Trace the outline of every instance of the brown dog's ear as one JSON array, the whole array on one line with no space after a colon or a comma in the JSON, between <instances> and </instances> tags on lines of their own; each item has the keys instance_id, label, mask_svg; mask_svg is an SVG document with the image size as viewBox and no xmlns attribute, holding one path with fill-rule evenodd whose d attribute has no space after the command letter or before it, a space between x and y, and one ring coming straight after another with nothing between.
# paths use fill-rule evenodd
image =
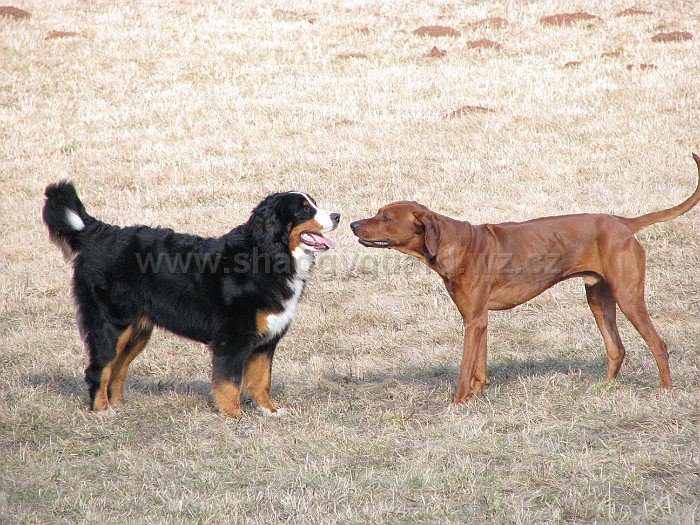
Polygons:
<instances>
[{"instance_id":1,"label":"brown dog's ear","mask_svg":"<svg viewBox=\"0 0 700 525\"><path fill-rule=\"evenodd\" d=\"M424 238L425 248L430 259L434 259L437 255L440 242L440 230L439 225L434 213L428 209L414 213L416 220L424 226Z\"/></svg>"}]
</instances>

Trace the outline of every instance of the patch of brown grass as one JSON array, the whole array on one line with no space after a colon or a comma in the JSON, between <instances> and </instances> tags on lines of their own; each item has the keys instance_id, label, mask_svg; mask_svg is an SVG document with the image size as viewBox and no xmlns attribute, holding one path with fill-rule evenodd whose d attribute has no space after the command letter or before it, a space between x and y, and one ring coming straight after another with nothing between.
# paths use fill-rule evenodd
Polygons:
<instances>
[{"instance_id":1,"label":"patch of brown grass","mask_svg":"<svg viewBox=\"0 0 700 525\"><path fill-rule=\"evenodd\" d=\"M412 34L423 36L434 36L432 37L451 36L456 37L460 36L460 32L454 28L448 26L434 25L429 25L425 26L422 26L414 30Z\"/></svg>"},{"instance_id":2,"label":"patch of brown grass","mask_svg":"<svg viewBox=\"0 0 700 525\"><path fill-rule=\"evenodd\" d=\"M672 31L670 32L662 32L657 34L652 37L652 42L677 42L694 39L692 33L685 31Z\"/></svg>"},{"instance_id":3,"label":"patch of brown grass","mask_svg":"<svg viewBox=\"0 0 700 525\"><path fill-rule=\"evenodd\" d=\"M541 18L540 22L546 25L565 26L584 21L589 22L598 19L598 17L586 12L576 12L574 13L558 13L553 15L549 15Z\"/></svg>"},{"instance_id":4,"label":"patch of brown grass","mask_svg":"<svg viewBox=\"0 0 700 525\"><path fill-rule=\"evenodd\" d=\"M45 40L49 40L74 37L80 36L80 34L76 32L72 31L66 31L52 30L47 33Z\"/></svg>"},{"instance_id":5,"label":"patch of brown grass","mask_svg":"<svg viewBox=\"0 0 700 525\"><path fill-rule=\"evenodd\" d=\"M13 6L0 6L0 17L19 19L30 18L32 14L27 11Z\"/></svg>"},{"instance_id":6,"label":"patch of brown grass","mask_svg":"<svg viewBox=\"0 0 700 525\"><path fill-rule=\"evenodd\" d=\"M700 12L694 3L645 2L648 16L613 16L630 5L593 0L584 7L605 22L546 28L538 21L546 15L571 11L571 3L323 3L314 1L197 3L177 1L56 3L28 0L20 5L33 15L20 23L0 17L0 188L0 521L27 523L153 522L256 523L693 523L698 521L700 339L699 210L638 234L648 253L647 296L652 317L670 347L675 390L657 398L658 373L649 351L626 319L619 322L629 355L617 383L604 384L605 353L579 281L563 283L522 307L489 316L489 385L482 401L451 408L462 342L460 318L437 277L413 260L359 247L346 225L392 200L415 199L439 212L476 223L522 220L544 215L586 211L636 215L676 204L691 192L696 181L690 151L698 149L700 43L695 39L662 46L650 38L663 27L697 33ZM43 187L61 177L74 180L90 212L108 222L167 226L204 235L220 235L247 218L251 208L268 192L294 188L310 192L322 205L344 214L336 252L324 254L273 365L273 395L290 413L279 419L264 418L247 403L240 423L215 413L211 397L206 348L157 330L147 350L134 363L125 388L126 403L113 414L89 415L82 371L86 364L70 298L70 273L40 222ZM415 60L426 52L426 39L411 31L434 20L467 30L450 38L450 51L442 60ZM448 119L445 113L471 100L499 111ZM506 52L473 53L466 42L486 36L500 40ZM83 36L60 45L43 40L56 27L71 28ZM509 20L499 29L469 24L494 15ZM658 65L634 75L625 69L628 63ZM337 60L350 49L373 60ZM600 57L610 49L624 49L624 57ZM568 61L582 61L578 69L561 68Z\"/></svg>"}]
</instances>

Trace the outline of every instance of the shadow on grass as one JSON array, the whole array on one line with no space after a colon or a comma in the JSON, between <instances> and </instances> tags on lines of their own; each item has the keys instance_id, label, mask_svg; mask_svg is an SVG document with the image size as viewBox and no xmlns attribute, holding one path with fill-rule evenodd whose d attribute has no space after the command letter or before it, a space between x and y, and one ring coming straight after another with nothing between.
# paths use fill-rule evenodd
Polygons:
<instances>
[{"instance_id":1,"label":"shadow on grass","mask_svg":"<svg viewBox=\"0 0 700 525\"><path fill-rule=\"evenodd\" d=\"M606 373L606 360L599 357L588 359L563 359L549 358L538 360L532 359L489 362L487 366L491 384L508 384L517 382L522 379L555 374L580 374L588 378L593 382L602 380ZM360 384L396 382L401 383L411 383L431 388L447 381L455 383L459 375L459 363L449 365L428 365L424 366L408 365L404 366L398 365L391 371L373 372L366 372L359 376L350 372L345 373L335 370L325 373L325 379L335 382Z\"/></svg>"},{"instance_id":2,"label":"shadow on grass","mask_svg":"<svg viewBox=\"0 0 700 525\"><path fill-rule=\"evenodd\" d=\"M211 385L209 381L201 380L182 381L161 379L157 380L131 375L126 380L124 391L125 398L136 395L164 396L173 394L187 396L197 396L209 400L211 396ZM23 383L36 388L46 388L49 394L60 396L78 402L88 403L87 387L82 376L69 375L62 372L48 372L44 373L31 373L23 376Z\"/></svg>"},{"instance_id":3,"label":"shadow on grass","mask_svg":"<svg viewBox=\"0 0 700 525\"><path fill-rule=\"evenodd\" d=\"M433 389L456 384L459 373L459 363L452 364L427 364L423 366L397 363L390 371L366 371L359 373L355 370L329 369L323 372L324 380L336 384L369 386L383 389L392 382L405 386L412 385L419 388ZM516 383L523 379L560 374L564 375L579 374L592 384L603 380L606 373L606 362L603 356L589 358L554 358L492 361L487 364L491 385L507 385ZM212 404L211 383L207 380L194 380L188 381L159 379L130 375L125 384L124 393L126 401L135 396L168 396L173 394L181 396L194 396L204 399L208 404ZM82 378L60 372L26 374L23 381L34 387L48 389L49 393L68 398L74 402L87 404L87 389ZM273 395L283 395L289 386L282 380L275 381L273 373ZM656 378L644 382L644 386L650 386ZM627 381L638 382L632 377L628 377ZM311 388L312 380L306 388Z\"/></svg>"}]
</instances>

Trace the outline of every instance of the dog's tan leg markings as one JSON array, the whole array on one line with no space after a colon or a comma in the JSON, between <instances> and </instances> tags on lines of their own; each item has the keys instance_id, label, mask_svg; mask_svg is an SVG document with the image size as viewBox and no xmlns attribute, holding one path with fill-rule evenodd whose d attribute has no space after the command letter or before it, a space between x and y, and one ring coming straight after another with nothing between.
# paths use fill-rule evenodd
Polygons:
<instances>
[{"instance_id":1,"label":"dog's tan leg markings","mask_svg":"<svg viewBox=\"0 0 700 525\"><path fill-rule=\"evenodd\" d=\"M252 354L248 360L245 367L242 384L258 407L267 411L272 414L277 413L277 408L270 396L271 376L271 364L270 355L266 352Z\"/></svg>"},{"instance_id":2,"label":"dog's tan leg markings","mask_svg":"<svg viewBox=\"0 0 700 525\"><path fill-rule=\"evenodd\" d=\"M231 417L238 418L242 418L241 403L241 389L232 382L225 380L215 380L212 385L212 389L216 404L220 410Z\"/></svg>"},{"instance_id":3,"label":"dog's tan leg markings","mask_svg":"<svg viewBox=\"0 0 700 525\"><path fill-rule=\"evenodd\" d=\"M261 336L266 336L269 330L268 319L269 313L261 310L256 311L256 327L257 333Z\"/></svg>"},{"instance_id":4,"label":"dog's tan leg markings","mask_svg":"<svg viewBox=\"0 0 700 525\"><path fill-rule=\"evenodd\" d=\"M142 317L137 322L131 337L122 353L115 362L112 371L108 389L110 394L109 399L110 404L115 405L123 403L123 388L130 363L137 357L147 344L150 338L153 329L153 325L148 318Z\"/></svg>"},{"instance_id":5,"label":"dog's tan leg markings","mask_svg":"<svg viewBox=\"0 0 700 525\"><path fill-rule=\"evenodd\" d=\"M109 401L108 390L115 364L119 361L132 335L134 327L131 325L124 330L117 340L115 347L115 356L103 369L101 375L99 388L95 395L93 403L93 410L96 411L106 410L109 406Z\"/></svg>"}]
</instances>

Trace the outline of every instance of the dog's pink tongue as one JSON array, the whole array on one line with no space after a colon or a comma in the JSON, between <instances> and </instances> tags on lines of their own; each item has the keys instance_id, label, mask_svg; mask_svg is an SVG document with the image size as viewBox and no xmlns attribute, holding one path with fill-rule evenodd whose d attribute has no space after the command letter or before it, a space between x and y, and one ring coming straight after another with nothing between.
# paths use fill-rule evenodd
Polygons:
<instances>
[{"instance_id":1,"label":"dog's pink tongue","mask_svg":"<svg viewBox=\"0 0 700 525\"><path fill-rule=\"evenodd\" d=\"M332 240L320 234L316 233L309 233L310 237L312 238L315 243L322 245L329 249L333 249L337 246Z\"/></svg>"}]
</instances>

